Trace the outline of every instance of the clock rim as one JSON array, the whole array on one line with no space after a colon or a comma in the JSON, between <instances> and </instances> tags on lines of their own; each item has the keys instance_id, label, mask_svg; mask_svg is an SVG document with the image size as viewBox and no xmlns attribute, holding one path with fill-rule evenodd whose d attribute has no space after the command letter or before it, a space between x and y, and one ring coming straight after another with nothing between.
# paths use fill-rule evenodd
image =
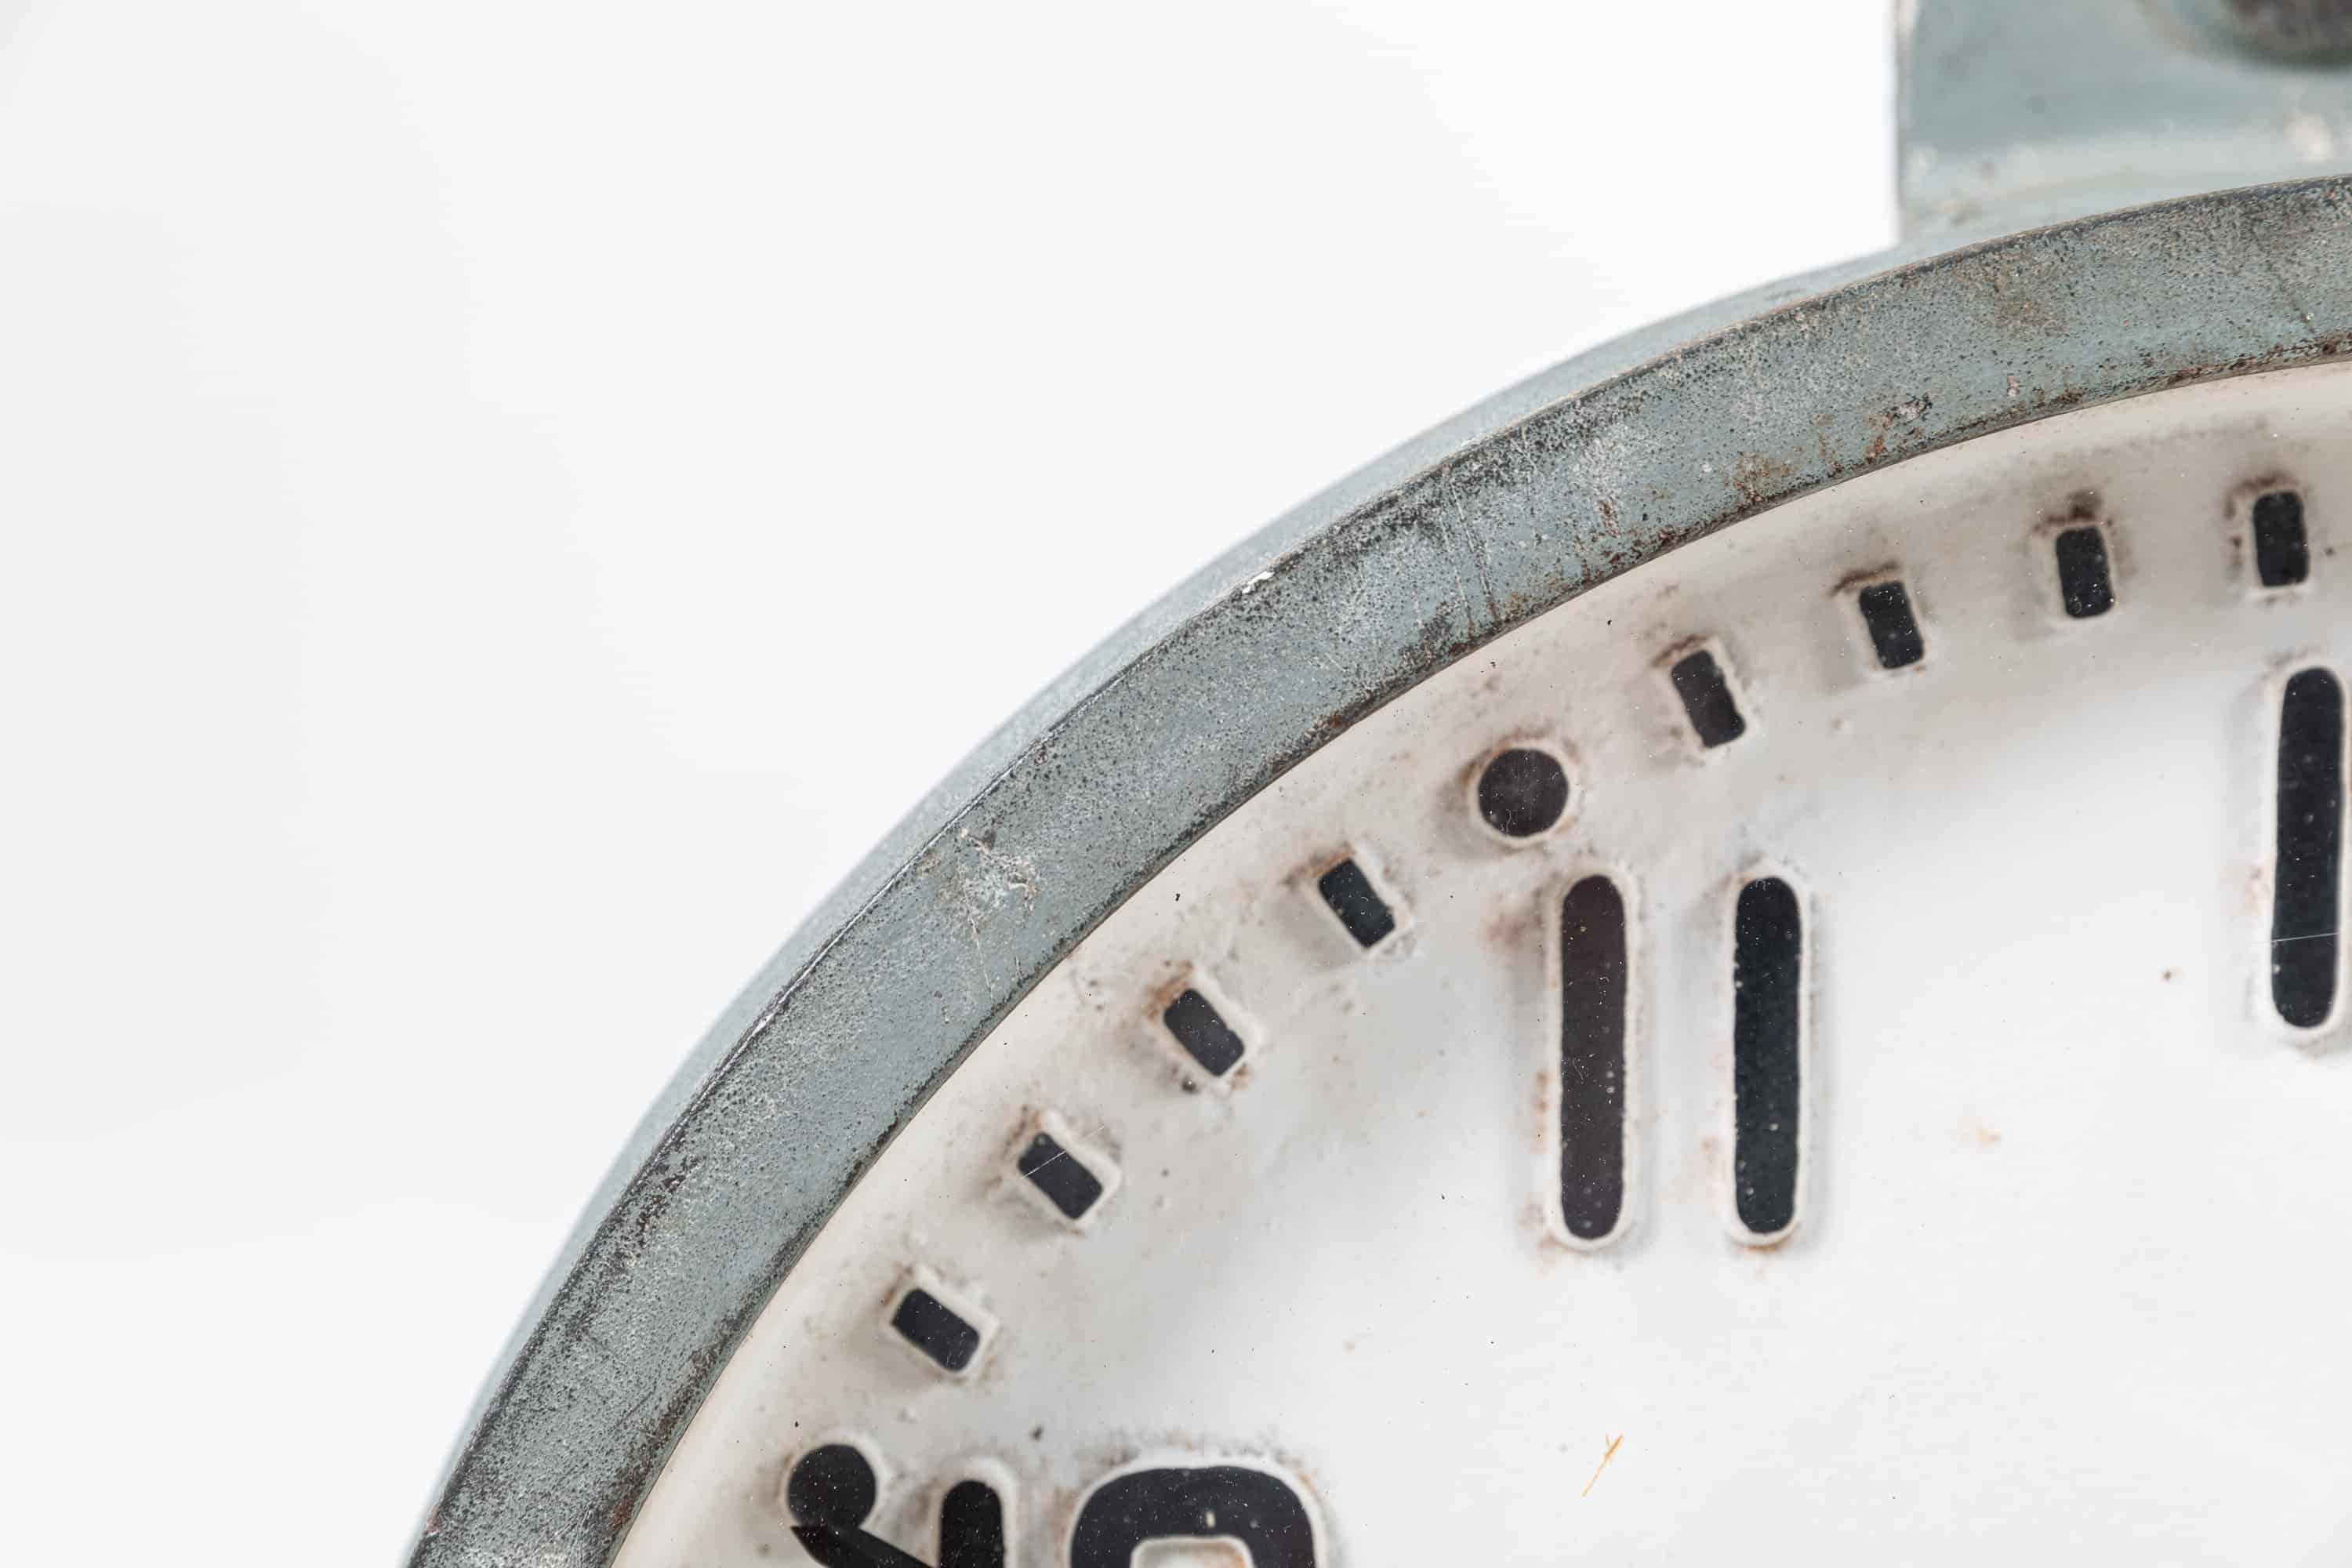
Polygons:
<instances>
[{"instance_id":1,"label":"clock rim","mask_svg":"<svg viewBox=\"0 0 2352 1568\"><path fill-rule=\"evenodd\" d=\"M1335 734L1494 637L1654 557L1822 487L1949 445L2074 409L2219 379L2352 358L2352 178L2322 178L2193 196L1964 245L1924 241L1744 294L1632 334L1529 379L1383 457L1231 550L1116 634L996 732L871 853L731 1004L645 1117L567 1240L471 1414L411 1552L411 1564L604 1564L740 1338L844 1194L970 1049L1091 930L1185 847Z\"/></svg>"}]
</instances>

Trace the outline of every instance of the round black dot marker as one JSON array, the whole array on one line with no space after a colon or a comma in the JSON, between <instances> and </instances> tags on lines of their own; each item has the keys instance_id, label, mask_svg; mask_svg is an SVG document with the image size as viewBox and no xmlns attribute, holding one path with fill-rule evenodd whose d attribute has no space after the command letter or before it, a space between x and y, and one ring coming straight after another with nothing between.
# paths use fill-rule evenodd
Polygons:
<instances>
[{"instance_id":1,"label":"round black dot marker","mask_svg":"<svg viewBox=\"0 0 2352 1568\"><path fill-rule=\"evenodd\" d=\"M1570 782L1561 762L1548 751L1516 746L1496 754L1484 767L1476 787L1476 802L1481 816L1489 827L1507 837L1526 838L1546 832L1559 821L1569 802Z\"/></svg>"},{"instance_id":2,"label":"round black dot marker","mask_svg":"<svg viewBox=\"0 0 2352 1568\"><path fill-rule=\"evenodd\" d=\"M795 1463L786 1482L785 1505L794 1520L803 1524L854 1529L861 1525L875 1507L879 1487L872 1467L863 1453L851 1444L833 1443L811 1450Z\"/></svg>"}]
</instances>

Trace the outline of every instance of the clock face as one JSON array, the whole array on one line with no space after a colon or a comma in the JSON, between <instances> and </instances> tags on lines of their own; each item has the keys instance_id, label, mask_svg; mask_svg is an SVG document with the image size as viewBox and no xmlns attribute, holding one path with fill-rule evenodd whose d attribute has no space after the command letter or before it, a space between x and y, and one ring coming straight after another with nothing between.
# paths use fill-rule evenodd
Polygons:
<instances>
[{"instance_id":1,"label":"clock face","mask_svg":"<svg viewBox=\"0 0 2352 1568\"><path fill-rule=\"evenodd\" d=\"M689 1427L623 1546L630 1568L805 1562L793 1522L856 1525L930 1563L1048 1565L1712 1562L1755 1554L1978 1563L1989 1552L2337 1562L2352 1548L2352 1063L2341 1052L2345 679L2351 665L2352 371L2322 367L2189 388L2060 416L1934 453L1780 507L1620 576L1464 658L1327 745L1148 882L1009 1014L884 1152L784 1280ZM1043 868L1005 866L1006 898Z\"/></svg>"}]
</instances>

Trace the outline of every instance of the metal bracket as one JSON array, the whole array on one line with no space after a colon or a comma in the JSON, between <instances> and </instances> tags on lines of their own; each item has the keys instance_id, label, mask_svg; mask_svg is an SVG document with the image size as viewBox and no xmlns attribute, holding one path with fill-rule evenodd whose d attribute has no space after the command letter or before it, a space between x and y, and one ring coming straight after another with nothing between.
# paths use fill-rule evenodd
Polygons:
<instances>
[{"instance_id":1,"label":"metal bracket","mask_svg":"<svg viewBox=\"0 0 2352 1568\"><path fill-rule=\"evenodd\" d=\"M2265 52L2246 0L1898 0L1900 206L1905 237L2011 230L2200 192L2352 170L2352 73L2339 58L2324 61Z\"/></svg>"}]
</instances>

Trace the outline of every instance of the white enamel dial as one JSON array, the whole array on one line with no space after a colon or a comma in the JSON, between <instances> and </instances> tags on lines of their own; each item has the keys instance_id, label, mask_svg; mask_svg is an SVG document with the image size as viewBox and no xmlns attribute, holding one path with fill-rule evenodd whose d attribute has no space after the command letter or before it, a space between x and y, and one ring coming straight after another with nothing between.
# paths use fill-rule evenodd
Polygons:
<instances>
[{"instance_id":1,"label":"white enamel dial","mask_svg":"<svg viewBox=\"0 0 2352 1568\"><path fill-rule=\"evenodd\" d=\"M929 1563L984 1562L993 1518L1005 1563L1557 1563L1781 1559L2340 1562L2352 1549L2352 1062L2339 1052L2342 686L2351 653L2352 370L2320 368L2241 379L2064 415L1908 461L1767 512L1611 581L1449 668L1326 746L1150 880L1024 1000L884 1152L784 1281L694 1420L625 1542L627 1568L796 1563L791 1479L821 1449L802 1500L856 1493L823 1464L871 1473L851 1521Z\"/></svg>"}]
</instances>

